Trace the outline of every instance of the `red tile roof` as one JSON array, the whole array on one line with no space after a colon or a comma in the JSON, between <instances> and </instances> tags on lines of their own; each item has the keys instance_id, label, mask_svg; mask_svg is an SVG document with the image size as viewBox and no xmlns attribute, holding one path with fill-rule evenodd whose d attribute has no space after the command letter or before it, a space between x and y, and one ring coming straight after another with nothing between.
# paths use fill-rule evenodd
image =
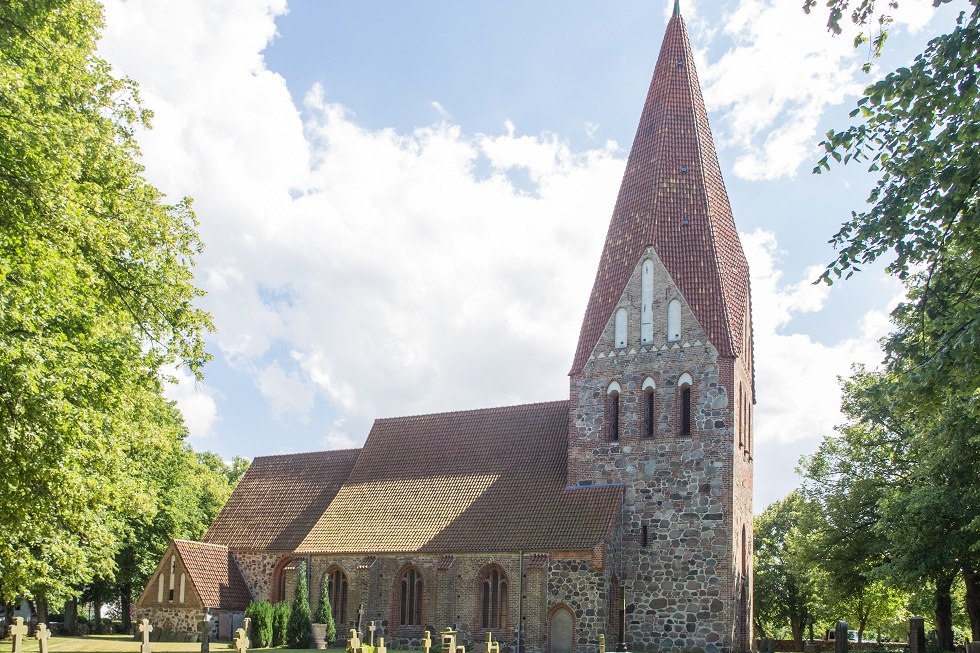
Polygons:
<instances>
[{"instance_id":1,"label":"red tile roof","mask_svg":"<svg viewBox=\"0 0 980 653\"><path fill-rule=\"evenodd\" d=\"M749 269L738 236L717 157L683 19L677 11L669 22L628 161L580 334L571 374L581 372L610 318L631 275L647 247L652 245L715 347L724 356L741 355L743 324L749 311Z\"/></svg>"},{"instance_id":2,"label":"red tile roof","mask_svg":"<svg viewBox=\"0 0 980 653\"><path fill-rule=\"evenodd\" d=\"M377 420L344 486L299 547L298 553L357 553L418 552L450 553L530 550L589 550L602 541L612 519L620 511L623 489L619 485L565 490L568 419L568 401Z\"/></svg>"},{"instance_id":3,"label":"red tile roof","mask_svg":"<svg viewBox=\"0 0 980 653\"><path fill-rule=\"evenodd\" d=\"M250 593L237 565L226 546L216 545L177 539L173 543L194 587L206 608L222 609L240 611L246 608L251 599Z\"/></svg>"},{"instance_id":4,"label":"red tile roof","mask_svg":"<svg viewBox=\"0 0 980 653\"><path fill-rule=\"evenodd\" d=\"M202 540L206 542L225 545L239 551L293 551L324 512L349 474L360 450L352 449L258 457L252 463Z\"/></svg>"}]
</instances>

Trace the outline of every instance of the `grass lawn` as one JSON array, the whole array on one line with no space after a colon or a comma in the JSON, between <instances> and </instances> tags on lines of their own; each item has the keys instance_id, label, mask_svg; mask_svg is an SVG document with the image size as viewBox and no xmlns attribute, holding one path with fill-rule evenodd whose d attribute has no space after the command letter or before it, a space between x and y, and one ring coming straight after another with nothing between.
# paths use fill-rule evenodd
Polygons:
<instances>
[{"instance_id":1,"label":"grass lawn","mask_svg":"<svg viewBox=\"0 0 980 653\"><path fill-rule=\"evenodd\" d=\"M83 652L88 653L140 653L140 642L127 635L93 635L85 637L50 637L49 642L49 653ZM152 653L199 653L201 643L151 642ZM38 642L33 637L25 638L23 653L39 653ZM233 647L227 642L211 642L210 648L213 653L231 652ZM256 651L266 651L272 653L289 653L295 651L310 653L311 649L295 649L278 648L274 649L249 649ZM0 642L0 653L11 653L12 641L8 639ZM343 653L343 648L332 648L327 650L333 653ZM421 653L415 651L409 652L401 651L397 653ZM395 649L388 649L393 653Z\"/></svg>"}]
</instances>

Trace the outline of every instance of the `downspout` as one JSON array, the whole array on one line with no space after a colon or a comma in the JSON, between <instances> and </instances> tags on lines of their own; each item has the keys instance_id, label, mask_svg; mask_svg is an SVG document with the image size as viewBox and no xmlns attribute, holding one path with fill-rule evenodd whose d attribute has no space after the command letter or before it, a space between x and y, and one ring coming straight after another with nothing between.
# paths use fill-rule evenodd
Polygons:
<instances>
[{"instance_id":1,"label":"downspout","mask_svg":"<svg viewBox=\"0 0 980 653\"><path fill-rule=\"evenodd\" d=\"M519 553L519 587L518 624L518 636L517 640L516 653L522 653L523 621L523 603L524 581L524 553L522 549Z\"/></svg>"}]
</instances>

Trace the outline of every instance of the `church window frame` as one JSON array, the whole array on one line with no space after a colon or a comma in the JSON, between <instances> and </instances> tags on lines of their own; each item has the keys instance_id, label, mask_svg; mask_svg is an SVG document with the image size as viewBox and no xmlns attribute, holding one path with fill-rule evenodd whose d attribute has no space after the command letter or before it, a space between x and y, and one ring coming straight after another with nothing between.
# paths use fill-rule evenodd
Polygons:
<instances>
[{"instance_id":1,"label":"church window frame","mask_svg":"<svg viewBox=\"0 0 980 653\"><path fill-rule=\"evenodd\" d=\"M642 385L644 417L644 424L643 437L650 440L656 436L656 384L653 378L647 376Z\"/></svg>"},{"instance_id":2,"label":"church window frame","mask_svg":"<svg viewBox=\"0 0 980 653\"><path fill-rule=\"evenodd\" d=\"M681 304L680 300L675 298L668 303L667 314L667 338L668 342L679 342L681 339L682 324L681 313Z\"/></svg>"},{"instance_id":3,"label":"church window frame","mask_svg":"<svg viewBox=\"0 0 980 653\"><path fill-rule=\"evenodd\" d=\"M331 606L331 610L335 623L342 625L347 624L347 602L349 587L349 579L345 571L339 565L330 565L324 574L327 585L328 595Z\"/></svg>"},{"instance_id":4,"label":"church window frame","mask_svg":"<svg viewBox=\"0 0 980 653\"><path fill-rule=\"evenodd\" d=\"M679 431L682 436L691 435L693 428L693 380L690 374L685 372L678 378L679 404Z\"/></svg>"},{"instance_id":5,"label":"church window frame","mask_svg":"<svg viewBox=\"0 0 980 653\"><path fill-rule=\"evenodd\" d=\"M628 342L628 312L626 308L621 307L615 312L614 327L614 340L616 349L626 349Z\"/></svg>"},{"instance_id":6,"label":"church window frame","mask_svg":"<svg viewBox=\"0 0 980 653\"><path fill-rule=\"evenodd\" d=\"M614 381L608 385L606 396L607 410L607 440L615 442L620 439L620 427L622 407L621 405L622 389L619 383Z\"/></svg>"},{"instance_id":7,"label":"church window frame","mask_svg":"<svg viewBox=\"0 0 980 653\"><path fill-rule=\"evenodd\" d=\"M406 628L419 627L423 626L423 604L425 583L421 570L413 565L408 565L398 576L396 582L396 592L397 602L396 609L398 626Z\"/></svg>"},{"instance_id":8,"label":"church window frame","mask_svg":"<svg viewBox=\"0 0 980 653\"><path fill-rule=\"evenodd\" d=\"M509 583L507 575L503 568L496 564L488 565L480 574L478 583L479 593L479 605L482 630L502 630L508 628L508 587Z\"/></svg>"},{"instance_id":9,"label":"church window frame","mask_svg":"<svg viewBox=\"0 0 980 653\"><path fill-rule=\"evenodd\" d=\"M641 345L652 345L654 340L653 315L654 283L654 267L652 259L645 259L641 265Z\"/></svg>"}]
</instances>

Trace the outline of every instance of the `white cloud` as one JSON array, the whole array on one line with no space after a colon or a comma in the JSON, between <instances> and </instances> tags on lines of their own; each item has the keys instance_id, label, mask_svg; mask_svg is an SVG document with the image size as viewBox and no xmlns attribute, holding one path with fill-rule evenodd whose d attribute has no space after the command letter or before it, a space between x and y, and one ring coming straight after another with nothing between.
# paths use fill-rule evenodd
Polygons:
<instances>
[{"instance_id":1,"label":"white cloud","mask_svg":"<svg viewBox=\"0 0 980 653\"><path fill-rule=\"evenodd\" d=\"M215 389L202 382L198 382L189 372L182 368L169 368L166 373L177 382L164 384L164 394L166 398L176 403L184 418L185 424L191 437L196 438L209 438L214 436L214 428L219 419L216 398L218 394Z\"/></svg>"}]
</instances>

